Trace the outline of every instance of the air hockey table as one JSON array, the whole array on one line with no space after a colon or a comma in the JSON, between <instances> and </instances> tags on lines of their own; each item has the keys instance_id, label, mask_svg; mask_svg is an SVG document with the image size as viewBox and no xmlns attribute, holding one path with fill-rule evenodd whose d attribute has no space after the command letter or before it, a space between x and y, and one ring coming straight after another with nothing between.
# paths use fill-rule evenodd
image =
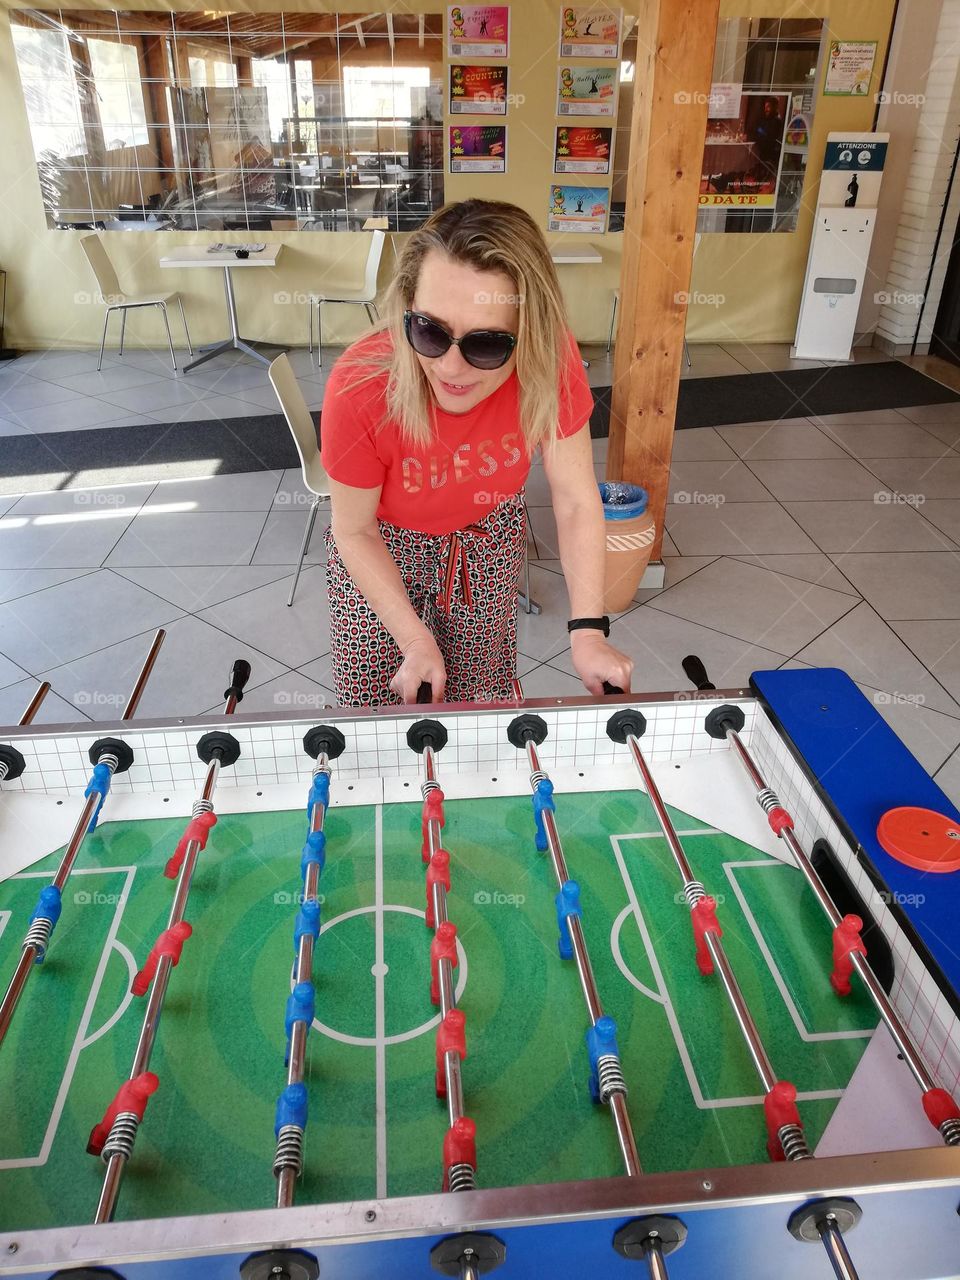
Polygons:
<instances>
[{"instance_id":1,"label":"air hockey table","mask_svg":"<svg viewBox=\"0 0 960 1280\"><path fill-rule=\"evenodd\" d=\"M876 831L888 810L914 807L941 814L949 841L960 815L842 671L758 671L747 689L352 711L329 708L97 726L27 726L0 733L23 760L23 772L0 783L0 992L32 937L41 950L0 1044L0 1274L43 1280L411 1280L415 1277L745 1277L943 1280L960 1276L960 1122L950 1118L960 1073L960 871L892 856ZM841 997L830 980L848 957L785 836L783 814L840 918L859 915L867 955ZM81 818L85 834L65 884L55 933L36 906ZM770 1127L763 1061L792 1089L800 1126ZM869 996L868 978L893 1008L898 1042ZM910 1057L943 1109L931 1111ZM718 978L729 966L742 1009ZM834 1227L844 1253L824 1244Z\"/></svg>"}]
</instances>

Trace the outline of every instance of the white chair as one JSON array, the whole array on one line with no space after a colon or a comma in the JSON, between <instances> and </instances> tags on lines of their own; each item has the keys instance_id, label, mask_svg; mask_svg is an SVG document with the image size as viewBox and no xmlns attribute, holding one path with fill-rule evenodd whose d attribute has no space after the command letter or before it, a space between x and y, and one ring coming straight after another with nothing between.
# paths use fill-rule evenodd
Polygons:
<instances>
[{"instance_id":1,"label":"white chair","mask_svg":"<svg viewBox=\"0 0 960 1280\"><path fill-rule=\"evenodd\" d=\"M171 362L176 373L177 365L170 331L166 304L174 299L178 304L190 356L194 354L188 330L181 297L178 293L143 295L126 294L121 288L117 274L98 235L92 234L82 238L80 244L93 272L101 298L107 305L100 347L97 370L101 369L108 324L112 312L118 310L121 314L121 324L119 354L123 355L126 315L128 310L143 307L158 307L162 314L165 325Z\"/></svg>"},{"instance_id":2,"label":"white chair","mask_svg":"<svg viewBox=\"0 0 960 1280\"><path fill-rule=\"evenodd\" d=\"M320 503L329 501L329 482L320 458L316 423L301 391L288 357L284 354L276 358L269 366L268 374L293 437L300 459L304 484L313 496L301 547L296 571L287 602L287 606L292 606L297 585L314 528Z\"/></svg>"},{"instance_id":3,"label":"white chair","mask_svg":"<svg viewBox=\"0 0 960 1280\"><path fill-rule=\"evenodd\" d=\"M309 326L308 335L309 352L313 352L313 329L314 309L316 309L318 367L321 366L321 309L324 302L364 305L370 323L375 323L380 319L376 304L377 278L385 237L383 229L370 232L371 238L364 274L363 286L359 289L311 294L308 299Z\"/></svg>"},{"instance_id":4,"label":"white chair","mask_svg":"<svg viewBox=\"0 0 960 1280\"><path fill-rule=\"evenodd\" d=\"M616 321L619 305L620 289L614 289L609 332L606 347L606 353L609 357L612 347ZM683 346L685 360L688 368L692 368L692 363L688 344L684 336ZM692 261L694 260L702 238L702 233L696 233Z\"/></svg>"}]
</instances>

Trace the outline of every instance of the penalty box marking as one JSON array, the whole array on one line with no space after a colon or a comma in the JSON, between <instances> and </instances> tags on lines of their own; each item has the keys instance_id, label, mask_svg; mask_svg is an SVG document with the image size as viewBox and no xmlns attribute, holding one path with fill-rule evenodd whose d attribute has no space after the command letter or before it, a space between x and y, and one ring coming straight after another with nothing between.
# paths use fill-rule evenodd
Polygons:
<instances>
[{"instance_id":1,"label":"penalty box marking","mask_svg":"<svg viewBox=\"0 0 960 1280\"><path fill-rule=\"evenodd\" d=\"M125 876L124 885L114 906L114 913L67 1061L39 1154L31 1157L0 1159L0 1170L44 1166L49 1158L76 1069L80 1053L112 1028L131 1001L132 995L128 987L120 1007L94 1035L87 1035L90 1020L103 983L111 951L117 950L131 969L132 957L126 947L117 942L117 935L136 871L134 866L76 868L71 874L75 876L91 876L123 872ZM20 872L8 879L37 879L50 880L50 872Z\"/></svg>"},{"instance_id":2,"label":"penalty box marking","mask_svg":"<svg viewBox=\"0 0 960 1280\"><path fill-rule=\"evenodd\" d=\"M791 995L781 972L777 966L771 950L767 943L739 882L734 873L736 868L782 866L787 864L759 860L745 861L725 862L723 866L726 874L783 1000L800 1038L808 1043L826 1041L863 1038L868 1039L874 1034L875 1026L865 1030L840 1030L828 1032L816 1032L808 1029Z\"/></svg>"},{"instance_id":3,"label":"penalty box marking","mask_svg":"<svg viewBox=\"0 0 960 1280\"><path fill-rule=\"evenodd\" d=\"M762 1104L765 1096L761 1095L707 1099L703 1093L675 1010L670 998L661 967L633 884L620 847L620 840L662 838L662 832L634 833L609 837L629 901L627 908L618 915L611 936L611 944L618 966L634 987L647 994L646 990L636 977L626 974L616 937L627 915L633 913L657 984L658 994L652 997L663 1009L672 1033L694 1103L701 1110ZM802 1101L842 1097L843 1089L798 1091L797 1099ZM715 829L678 830L678 836L713 835L724 834Z\"/></svg>"}]
</instances>

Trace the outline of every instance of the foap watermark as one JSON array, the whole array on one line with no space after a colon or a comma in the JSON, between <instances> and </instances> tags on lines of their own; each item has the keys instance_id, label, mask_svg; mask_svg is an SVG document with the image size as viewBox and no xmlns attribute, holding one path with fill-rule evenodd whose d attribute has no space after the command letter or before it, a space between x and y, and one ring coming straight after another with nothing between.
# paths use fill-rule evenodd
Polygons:
<instances>
[{"instance_id":1,"label":"foap watermark","mask_svg":"<svg viewBox=\"0 0 960 1280\"><path fill-rule=\"evenodd\" d=\"M698 491L688 491L680 490L675 493L672 500L675 504L688 505L705 505L718 507L724 504L726 500L725 495L721 493L706 493Z\"/></svg>"},{"instance_id":2,"label":"foap watermark","mask_svg":"<svg viewBox=\"0 0 960 1280\"><path fill-rule=\"evenodd\" d=\"M496 507L508 502L518 506L522 504L522 496L518 493L508 493L497 491L477 491L473 500L475 505L487 507Z\"/></svg>"},{"instance_id":3,"label":"foap watermark","mask_svg":"<svg viewBox=\"0 0 960 1280\"><path fill-rule=\"evenodd\" d=\"M681 890L676 892L673 897L673 901L677 905L689 906L685 893ZM722 893L712 893L708 895L712 900L716 906L722 906L726 901L726 895Z\"/></svg>"},{"instance_id":4,"label":"foap watermark","mask_svg":"<svg viewBox=\"0 0 960 1280\"><path fill-rule=\"evenodd\" d=\"M724 306L726 301L725 295L721 293L708 293L696 291L679 291L674 294L674 302L679 305L696 306L710 306L717 308Z\"/></svg>"},{"instance_id":5,"label":"foap watermark","mask_svg":"<svg viewBox=\"0 0 960 1280\"><path fill-rule=\"evenodd\" d=\"M874 97L876 105L901 105L922 107L926 101L926 96L920 93L910 94L897 91L883 91L876 92Z\"/></svg>"},{"instance_id":6,"label":"foap watermark","mask_svg":"<svg viewBox=\"0 0 960 1280\"><path fill-rule=\"evenodd\" d=\"M302 506L306 507L312 505L315 499L312 493L305 491L281 491L276 496L274 500L274 506L286 506L291 507Z\"/></svg>"},{"instance_id":7,"label":"foap watermark","mask_svg":"<svg viewBox=\"0 0 960 1280\"><path fill-rule=\"evenodd\" d=\"M125 702L125 697L122 693L109 692L98 690L81 690L76 691L73 697L74 706L87 708L96 707L122 707Z\"/></svg>"},{"instance_id":8,"label":"foap watermark","mask_svg":"<svg viewBox=\"0 0 960 1280\"><path fill-rule=\"evenodd\" d=\"M510 106L522 107L526 101L526 95L519 93L495 94L478 89L474 96L473 101L484 104L498 104L505 103L509 109Z\"/></svg>"},{"instance_id":9,"label":"foap watermark","mask_svg":"<svg viewBox=\"0 0 960 1280\"><path fill-rule=\"evenodd\" d=\"M297 906L302 906L308 900L303 891L296 892L283 890L273 893L273 905L286 907ZM319 894L314 899L321 907L325 902L325 895Z\"/></svg>"},{"instance_id":10,"label":"foap watermark","mask_svg":"<svg viewBox=\"0 0 960 1280\"><path fill-rule=\"evenodd\" d=\"M109 508L113 509L126 506L128 502L128 496L121 492L113 492L109 490L77 490L73 497L74 504L79 507Z\"/></svg>"},{"instance_id":11,"label":"foap watermark","mask_svg":"<svg viewBox=\"0 0 960 1280\"><path fill-rule=\"evenodd\" d=\"M873 698L875 705L906 705L923 706L926 702L925 695L917 693L911 694L896 692L878 691Z\"/></svg>"},{"instance_id":12,"label":"foap watermark","mask_svg":"<svg viewBox=\"0 0 960 1280\"><path fill-rule=\"evenodd\" d=\"M912 307L920 307L924 302L926 295L922 292L909 292L898 290L879 290L874 295L874 302L878 305L886 305Z\"/></svg>"},{"instance_id":13,"label":"foap watermark","mask_svg":"<svg viewBox=\"0 0 960 1280\"><path fill-rule=\"evenodd\" d=\"M713 111L723 106L724 96L716 92L707 92L699 91L678 91L674 93L673 98L674 104L680 106L687 105L706 106Z\"/></svg>"},{"instance_id":14,"label":"foap watermark","mask_svg":"<svg viewBox=\"0 0 960 1280\"><path fill-rule=\"evenodd\" d=\"M73 300L76 305L120 306L127 300L124 294L113 295L81 290L74 294Z\"/></svg>"},{"instance_id":15,"label":"foap watermark","mask_svg":"<svg viewBox=\"0 0 960 1280\"><path fill-rule=\"evenodd\" d=\"M926 895L922 893L904 893L897 891L872 889L868 905L876 906L880 905L917 906L923 906L926 900Z\"/></svg>"},{"instance_id":16,"label":"foap watermark","mask_svg":"<svg viewBox=\"0 0 960 1280\"><path fill-rule=\"evenodd\" d=\"M876 492L873 497L874 505L902 505L916 507L923 505L926 500L926 495L918 493L902 493L898 491L885 490Z\"/></svg>"},{"instance_id":17,"label":"foap watermark","mask_svg":"<svg viewBox=\"0 0 960 1280\"><path fill-rule=\"evenodd\" d=\"M114 893L107 893L100 891L77 890L73 895L73 902L75 906L125 906L127 902L127 896L126 892Z\"/></svg>"},{"instance_id":18,"label":"foap watermark","mask_svg":"<svg viewBox=\"0 0 960 1280\"><path fill-rule=\"evenodd\" d=\"M519 908L524 905L526 898L524 894L510 894L496 890L492 891L484 889L478 889L473 896L473 903L477 906L508 906Z\"/></svg>"},{"instance_id":19,"label":"foap watermark","mask_svg":"<svg viewBox=\"0 0 960 1280\"><path fill-rule=\"evenodd\" d=\"M480 290L473 295L474 302L478 304L510 305L515 306L521 305L525 301L524 294L499 291L492 291Z\"/></svg>"},{"instance_id":20,"label":"foap watermark","mask_svg":"<svg viewBox=\"0 0 960 1280\"><path fill-rule=\"evenodd\" d=\"M330 705L326 700L327 695L320 691L316 693L302 690L280 690L273 695L274 706L316 709L325 709Z\"/></svg>"},{"instance_id":21,"label":"foap watermark","mask_svg":"<svg viewBox=\"0 0 960 1280\"><path fill-rule=\"evenodd\" d=\"M293 305L302 306L310 303L311 295L307 292L282 290L273 293L273 301L275 305Z\"/></svg>"}]
</instances>

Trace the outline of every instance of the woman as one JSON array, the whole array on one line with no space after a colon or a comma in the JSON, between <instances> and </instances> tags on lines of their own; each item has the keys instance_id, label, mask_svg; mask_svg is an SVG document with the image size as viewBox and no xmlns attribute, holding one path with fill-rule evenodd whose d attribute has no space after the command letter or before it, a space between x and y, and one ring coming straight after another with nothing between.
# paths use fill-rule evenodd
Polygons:
<instances>
[{"instance_id":1,"label":"woman","mask_svg":"<svg viewBox=\"0 0 960 1280\"><path fill-rule=\"evenodd\" d=\"M330 477L332 521L327 537L332 664L336 695L341 706L413 703L423 682L431 687L433 701L483 701L509 698L516 669L516 599L527 539L521 493L535 448L541 447L558 528L559 552L570 600L573 666L590 693L601 694L604 681L628 689L633 663L607 642L608 622L603 615L604 531L588 426L593 403L544 238L525 211L504 202L469 200L442 208L408 239L385 301L386 323L348 348L330 373L321 416L322 460Z\"/></svg>"}]
</instances>

